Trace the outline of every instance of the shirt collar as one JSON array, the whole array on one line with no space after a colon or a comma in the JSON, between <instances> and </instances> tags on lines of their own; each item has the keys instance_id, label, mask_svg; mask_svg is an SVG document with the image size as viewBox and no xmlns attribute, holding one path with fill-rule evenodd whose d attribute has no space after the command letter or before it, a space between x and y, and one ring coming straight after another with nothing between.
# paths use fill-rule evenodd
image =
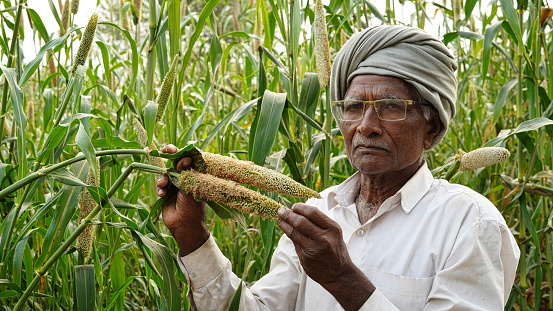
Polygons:
<instances>
[{"instance_id":1,"label":"shirt collar","mask_svg":"<svg viewBox=\"0 0 553 311\"><path fill-rule=\"evenodd\" d=\"M336 205L347 206L354 203L356 197L359 192L360 186L359 180L361 176L359 172L356 172L330 192L327 198L327 205L329 210L333 209Z\"/></svg>"},{"instance_id":2,"label":"shirt collar","mask_svg":"<svg viewBox=\"0 0 553 311\"><path fill-rule=\"evenodd\" d=\"M402 209L407 213L411 211L425 194L427 193L434 179L425 161L409 181L395 194L384 202L390 201L395 202L400 201ZM353 204L360 189L360 182L361 174L356 172L333 190L329 192L327 199L327 205L329 210L333 209L336 205L347 206Z\"/></svg>"}]
</instances>

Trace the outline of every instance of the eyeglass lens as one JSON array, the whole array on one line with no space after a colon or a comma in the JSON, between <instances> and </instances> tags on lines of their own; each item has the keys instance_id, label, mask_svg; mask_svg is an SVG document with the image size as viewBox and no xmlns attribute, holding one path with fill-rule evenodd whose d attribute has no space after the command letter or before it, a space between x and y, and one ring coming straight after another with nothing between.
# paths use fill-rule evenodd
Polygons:
<instances>
[{"instance_id":1,"label":"eyeglass lens","mask_svg":"<svg viewBox=\"0 0 553 311\"><path fill-rule=\"evenodd\" d=\"M391 121L404 119L406 115L406 109L407 105L405 101L401 100L386 100L370 102L348 100L340 102L337 106L338 110L343 121L355 121L360 120L363 118L366 108L369 104L373 104L378 116L381 120L387 120Z\"/></svg>"}]
</instances>

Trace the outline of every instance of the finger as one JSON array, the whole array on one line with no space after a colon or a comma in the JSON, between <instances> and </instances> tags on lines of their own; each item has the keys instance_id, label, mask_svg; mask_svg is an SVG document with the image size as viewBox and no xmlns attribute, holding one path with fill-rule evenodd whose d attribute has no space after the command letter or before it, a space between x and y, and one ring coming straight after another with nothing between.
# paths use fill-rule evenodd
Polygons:
<instances>
[{"instance_id":1,"label":"finger","mask_svg":"<svg viewBox=\"0 0 553 311\"><path fill-rule=\"evenodd\" d=\"M322 229L313 223L306 217L297 213L293 210L280 208L278 214L279 212L279 219L286 222L296 229L294 230L307 238L311 238L320 235Z\"/></svg>"},{"instance_id":2,"label":"finger","mask_svg":"<svg viewBox=\"0 0 553 311\"><path fill-rule=\"evenodd\" d=\"M160 197L164 197L166 194L166 188L165 188L168 184L169 183L169 179L167 175L165 174L160 174L157 176L156 189L156 194Z\"/></svg>"},{"instance_id":3,"label":"finger","mask_svg":"<svg viewBox=\"0 0 553 311\"><path fill-rule=\"evenodd\" d=\"M282 231L289 237L291 236L294 228L293 227L293 226L284 220L279 218L277 222L277 224ZM280 208L283 209L285 208Z\"/></svg>"},{"instance_id":4,"label":"finger","mask_svg":"<svg viewBox=\"0 0 553 311\"><path fill-rule=\"evenodd\" d=\"M317 208L313 206L307 204L301 203L296 203L292 208L294 212L303 216L308 219L317 226L323 229L330 229L339 225L333 220Z\"/></svg>"},{"instance_id":5,"label":"finger","mask_svg":"<svg viewBox=\"0 0 553 311\"><path fill-rule=\"evenodd\" d=\"M185 169L189 167L192 162L192 158L188 157L184 157L178 160L176 168L178 172L180 172Z\"/></svg>"},{"instance_id":6,"label":"finger","mask_svg":"<svg viewBox=\"0 0 553 311\"><path fill-rule=\"evenodd\" d=\"M157 177L156 186L160 188L163 188L167 186L169 181L169 177L165 174L159 174Z\"/></svg>"},{"instance_id":7,"label":"finger","mask_svg":"<svg viewBox=\"0 0 553 311\"><path fill-rule=\"evenodd\" d=\"M294 227L288 223L282 220L278 220L280 221L277 221L277 224L282 231L295 243L296 243L297 237L298 236L294 234Z\"/></svg>"},{"instance_id":8,"label":"finger","mask_svg":"<svg viewBox=\"0 0 553 311\"><path fill-rule=\"evenodd\" d=\"M178 149L175 145L172 144L170 144L165 146L160 150L164 153L175 153L179 150Z\"/></svg>"},{"instance_id":9,"label":"finger","mask_svg":"<svg viewBox=\"0 0 553 311\"><path fill-rule=\"evenodd\" d=\"M280 218L277 222L277 224L286 235L293 241L295 245L304 245L305 243L308 239L299 232L290 224L284 220Z\"/></svg>"}]
</instances>

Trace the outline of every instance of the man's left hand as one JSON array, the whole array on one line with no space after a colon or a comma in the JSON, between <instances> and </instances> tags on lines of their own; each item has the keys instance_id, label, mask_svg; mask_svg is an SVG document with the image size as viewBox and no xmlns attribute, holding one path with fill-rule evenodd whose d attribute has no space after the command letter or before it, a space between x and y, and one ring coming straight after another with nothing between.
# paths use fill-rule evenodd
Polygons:
<instances>
[{"instance_id":1,"label":"man's left hand","mask_svg":"<svg viewBox=\"0 0 553 311\"><path fill-rule=\"evenodd\" d=\"M292 209L280 208L278 225L293 242L301 264L308 276L331 293L346 310L358 310L373 292L374 287L367 278L354 264L349 256L346 244L344 243L341 228L337 223L315 207L301 203L296 203ZM350 287L354 283L356 289L353 293ZM352 301L351 296L355 297L357 301ZM356 305L348 307L350 303Z\"/></svg>"},{"instance_id":2,"label":"man's left hand","mask_svg":"<svg viewBox=\"0 0 553 311\"><path fill-rule=\"evenodd\" d=\"M315 281L323 286L335 283L349 267L347 266L353 265L342 237L342 233L341 229L337 223L315 207L306 204L296 203L292 209L280 208L279 215L278 225L283 231L294 243L297 254L303 267L307 274Z\"/></svg>"}]
</instances>

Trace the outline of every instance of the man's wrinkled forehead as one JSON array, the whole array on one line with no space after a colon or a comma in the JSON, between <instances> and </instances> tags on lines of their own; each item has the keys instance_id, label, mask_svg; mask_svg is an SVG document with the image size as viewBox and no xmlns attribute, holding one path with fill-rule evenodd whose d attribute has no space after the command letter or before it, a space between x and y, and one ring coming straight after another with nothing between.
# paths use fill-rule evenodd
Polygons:
<instances>
[{"instance_id":1,"label":"man's wrinkled forehead","mask_svg":"<svg viewBox=\"0 0 553 311\"><path fill-rule=\"evenodd\" d=\"M368 100L387 99L414 99L413 87L404 81L404 80L389 76L367 75L359 75L352 80L348 88L344 99Z\"/></svg>"}]
</instances>

